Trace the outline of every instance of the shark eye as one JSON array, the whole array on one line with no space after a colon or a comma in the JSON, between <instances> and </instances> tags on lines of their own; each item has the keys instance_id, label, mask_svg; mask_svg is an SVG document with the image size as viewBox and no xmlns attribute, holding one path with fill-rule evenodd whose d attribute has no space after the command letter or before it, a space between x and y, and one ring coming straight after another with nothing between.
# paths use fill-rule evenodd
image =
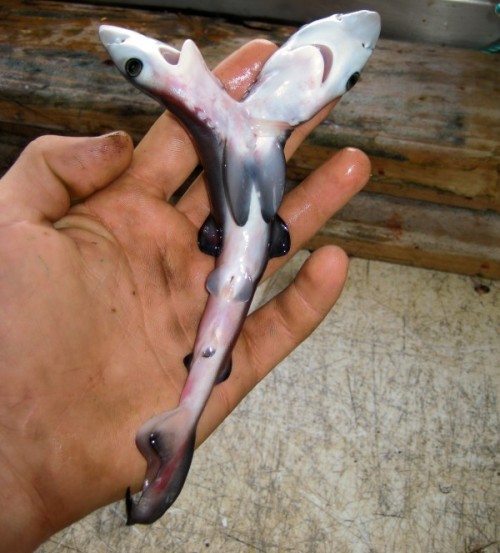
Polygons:
<instances>
[{"instance_id":1,"label":"shark eye","mask_svg":"<svg viewBox=\"0 0 500 553\"><path fill-rule=\"evenodd\" d=\"M143 68L143 64L142 61L136 58L131 58L126 62L125 67L125 71L128 76L134 78L138 76L141 72Z\"/></svg>"},{"instance_id":2,"label":"shark eye","mask_svg":"<svg viewBox=\"0 0 500 553\"><path fill-rule=\"evenodd\" d=\"M358 81L360 76L360 72L356 72L352 74L347 81L346 86L346 91L350 90Z\"/></svg>"}]
</instances>

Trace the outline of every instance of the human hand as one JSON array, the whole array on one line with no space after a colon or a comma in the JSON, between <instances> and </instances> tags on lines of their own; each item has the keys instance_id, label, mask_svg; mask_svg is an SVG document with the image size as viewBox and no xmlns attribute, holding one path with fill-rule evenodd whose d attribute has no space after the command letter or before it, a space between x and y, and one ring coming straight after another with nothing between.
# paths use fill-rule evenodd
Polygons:
<instances>
[{"instance_id":1,"label":"human hand","mask_svg":"<svg viewBox=\"0 0 500 553\"><path fill-rule=\"evenodd\" d=\"M134 151L129 136L119 132L96 138L45 137L32 143L0 183L0 301L3 309L0 321L0 483L6 508L0 515L0 550L30 551L56 531L105 504L122 497L129 484L137 490L144 475L144 460L134 445L135 432L149 417L176 406L187 374L181 359L191 350L206 298L205 281L215 261L197 250L197 232L210 210L202 177L197 180L175 205L166 202L194 169L198 159L186 133L169 113L161 117ZM313 331L335 302L346 278L347 258L340 249L328 245L312 253L289 288L248 317L234 351L231 377L214 389L198 426L197 443L204 441L246 394L279 362ZM348 149L335 156L285 197L279 213L289 226L292 242L290 255L271 261L266 275L273 273L366 183L370 166L364 154ZM234 97L240 97L275 47L258 40L241 49L218 67L218 74ZM295 130L285 149L288 157L328 110L324 110L312 121Z\"/></svg>"}]
</instances>

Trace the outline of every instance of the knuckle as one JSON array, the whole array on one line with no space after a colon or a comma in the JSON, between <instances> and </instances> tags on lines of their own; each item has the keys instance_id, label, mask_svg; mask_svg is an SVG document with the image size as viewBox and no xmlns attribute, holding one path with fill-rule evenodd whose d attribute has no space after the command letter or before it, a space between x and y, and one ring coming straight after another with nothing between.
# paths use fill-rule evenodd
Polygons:
<instances>
[{"instance_id":1,"label":"knuckle","mask_svg":"<svg viewBox=\"0 0 500 553\"><path fill-rule=\"evenodd\" d=\"M58 137L50 135L44 135L36 138L28 144L22 153L22 157L30 159L43 158L47 155L47 153L54 149Z\"/></svg>"}]
</instances>

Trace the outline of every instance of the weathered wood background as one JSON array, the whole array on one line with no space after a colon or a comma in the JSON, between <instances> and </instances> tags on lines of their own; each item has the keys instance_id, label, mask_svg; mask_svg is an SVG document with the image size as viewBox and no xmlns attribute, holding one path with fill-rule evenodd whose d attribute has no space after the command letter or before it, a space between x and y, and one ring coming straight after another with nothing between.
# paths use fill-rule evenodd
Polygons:
<instances>
[{"instance_id":1,"label":"weathered wood background","mask_svg":"<svg viewBox=\"0 0 500 553\"><path fill-rule=\"evenodd\" d=\"M358 86L345 97L328 120L306 142L289 165L289 178L297 182L335 151L347 145L362 148L371 158L374 173L365 191L329 222L311 243L311 248L328 241L340 244L351 254L444 270L500 278L500 108L500 56L451 48L381 40ZM103 22L126 26L163 39L178 47L187 36L194 39L211 67L251 38L261 37L282 43L294 28L257 22L234 23L226 20L163 12L54 2L3 0L0 15L0 171L5 171L28 141L44 133L96 134L119 128L129 131L138 141L161 111L156 103L126 84L110 64L97 36L97 26Z\"/></svg>"}]
</instances>

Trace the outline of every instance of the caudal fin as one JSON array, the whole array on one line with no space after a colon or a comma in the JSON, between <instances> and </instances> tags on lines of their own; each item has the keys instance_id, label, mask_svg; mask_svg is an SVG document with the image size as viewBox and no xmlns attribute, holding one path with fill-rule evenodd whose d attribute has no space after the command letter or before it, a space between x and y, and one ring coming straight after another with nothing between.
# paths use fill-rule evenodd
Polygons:
<instances>
[{"instance_id":1,"label":"caudal fin","mask_svg":"<svg viewBox=\"0 0 500 553\"><path fill-rule=\"evenodd\" d=\"M147 469L141 495L137 503L133 500L129 489L126 496L127 524L131 525L136 523L149 524L160 518L176 499L181 491L191 464L195 442L196 421L189 409L181 406L173 410L162 414L145 423L138 433L136 439L137 446L147 461Z\"/></svg>"}]
</instances>

